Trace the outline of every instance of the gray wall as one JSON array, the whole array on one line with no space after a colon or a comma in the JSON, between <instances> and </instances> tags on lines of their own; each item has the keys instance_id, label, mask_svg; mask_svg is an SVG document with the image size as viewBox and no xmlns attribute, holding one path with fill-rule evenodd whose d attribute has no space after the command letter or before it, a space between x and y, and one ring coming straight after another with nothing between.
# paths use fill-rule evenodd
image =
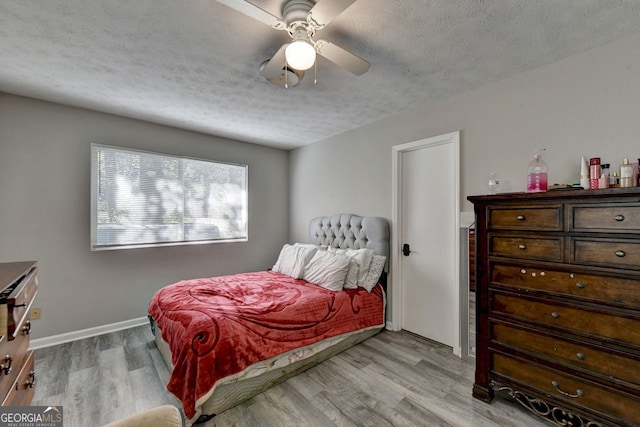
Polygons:
<instances>
[{"instance_id":1,"label":"gray wall","mask_svg":"<svg viewBox=\"0 0 640 427\"><path fill-rule=\"evenodd\" d=\"M599 157L612 164L612 171L622 163L624 156L638 160L640 153L640 35L610 44L431 105L421 105L395 116L293 151L290 156L290 241L306 240L309 218L343 212L392 218L392 146L460 130L461 208L462 212L473 212L473 206L465 200L468 195L488 194L488 176L495 171L505 191L525 191L527 167L536 149L543 147L548 148L543 157L548 165L550 183L579 183L580 157ZM391 310L388 304L387 318L391 319Z\"/></svg>"},{"instance_id":2,"label":"gray wall","mask_svg":"<svg viewBox=\"0 0 640 427\"><path fill-rule=\"evenodd\" d=\"M41 287L35 304L42 306L43 318L34 322L33 338L45 337L145 316L148 302L156 289L184 278L210 276L265 269L272 266L280 248L288 238L288 152L119 117L0 93L0 261L38 260L40 268L39 280ZM249 242L94 252L89 252L90 204L90 146L92 142L249 165Z\"/></svg>"},{"instance_id":3,"label":"gray wall","mask_svg":"<svg viewBox=\"0 0 640 427\"><path fill-rule=\"evenodd\" d=\"M313 216L343 212L391 218L391 146L459 130L461 131L461 210L472 211L472 206L465 200L468 195L488 193L488 176L495 171L507 191L525 191L527 167L536 149L546 146L547 150L543 157L548 165L550 183L573 183L579 181L580 159L599 156L617 169L625 157L637 159L640 155L640 36L634 36L557 62L431 105L421 105L395 116L293 151L290 156L290 241L300 241L306 238L308 220Z\"/></svg>"}]
</instances>

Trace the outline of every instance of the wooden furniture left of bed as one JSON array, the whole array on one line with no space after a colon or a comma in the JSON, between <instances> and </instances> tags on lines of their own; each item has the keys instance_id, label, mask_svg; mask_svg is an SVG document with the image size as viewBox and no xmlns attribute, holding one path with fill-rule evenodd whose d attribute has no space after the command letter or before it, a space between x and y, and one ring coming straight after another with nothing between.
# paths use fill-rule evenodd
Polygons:
<instances>
[{"instance_id":1,"label":"wooden furniture left of bed","mask_svg":"<svg viewBox=\"0 0 640 427\"><path fill-rule=\"evenodd\" d=\"M215 333L202 326L200 335L195 333L191 347L194 353L203 353L212 363L227 365L239 359L251 358L240 351L228 360L222 362L209 354L211 343L225 342L220 325L232 324L231 331L238 331L239 339L259 341L263 344L260 351L269 354L282 344L294 346L284 348L285 352L250 365L234 375L219 379L209 392L208 387L195 393L203 397L195 402L195 412L183 404L189 423L204 422L219 413L234 406L364 340L380 331L384 326L385 295L380 283L370 293L362 288L333 292L301 280L296 280L278 273L264 272L208 279L200 279L194 283L177 283L188 292L186 307L190 311L187 317L175 317L176 322L207 323L200 315L201 309L191 305L191 300L208 300L225 304L232 300L258 298L270 286L271 280L291 283L281 291L280 284L276 284L273 292L300 292L300 300L309 297L308 292L324 294L331 302L314 303L316 307L302 309L282 303L255 316L246 314L246 307L228 309L214 324ZM329 217L314 218L310 225L309 243L336 248L371 249L374 253L389 258L389 227L385 219L342 214ZM174 355L157 324L154 332L157 346L173 376L178 371L182 376L177 381L188 382L187 378L194 378L194 371L201 373L209 367L201 365L197 370L182 366L186 346L174 347ZM347 332L343 332L344 312L360 317L361 325ZM282 323L277 311L304 310L292 317L301 320L294 325L288 322ZM240 296L236 293L237 283L232 283L238 278L248 281L247 290ZM285 338L272 338L272 330L263 327L274 324L286 334ZM337 318L337 326L311 322L320 317ZM214 287L204 281L219 281ZM250 324L239 325L241 317ZM262 288L265 275L267 280L266 288ZM237 345L233 338L228 345ZM321 340L315 340L312 335L319 336ZM382 281L387 276L383 272ZM221 309L217 305L214 311Z\"/></svg>"},{"instance_id":2,"label":"wooden furniture left of bed","mask_svg":"<svg viewBox=\"0 0 640 427\"><path fill-rule=\"evenodd\" d=\"M35 390L34 354L32 350L28 350L31 327L29 316L32 304L38 289L37 274L37 263L34 261L20 262L0 263L0 397L3 406L25 406L30 404Z\"/></svg>"}]
</instances>

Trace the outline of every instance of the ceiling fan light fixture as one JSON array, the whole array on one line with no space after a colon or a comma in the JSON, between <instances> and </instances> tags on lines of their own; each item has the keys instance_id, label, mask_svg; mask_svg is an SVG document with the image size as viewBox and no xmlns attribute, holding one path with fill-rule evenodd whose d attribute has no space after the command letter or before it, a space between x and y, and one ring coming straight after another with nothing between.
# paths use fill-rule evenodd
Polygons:
<instances>
[{"instance_id":1,"label":"ceiling fan light fixture","mask_svg":"<svg viewBox=\"0 0 640 427\"><path fill-rule=\"evenodd\" d=\"M314 65L316 58L316 52L314 47L309 43L303 40L296 40L288 45L285 50L285 56L287 63L291 68L299 70L307 70Z\"/></svg>"}]
</instances>

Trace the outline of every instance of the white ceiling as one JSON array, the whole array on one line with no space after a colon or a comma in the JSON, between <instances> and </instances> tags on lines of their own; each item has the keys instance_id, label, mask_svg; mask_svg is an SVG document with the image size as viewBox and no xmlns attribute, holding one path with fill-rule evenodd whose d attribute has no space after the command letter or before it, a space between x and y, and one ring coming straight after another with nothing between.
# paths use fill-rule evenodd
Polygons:
<instances>
[{"instance_id":1,"label":"white ceiling","mask_svg":"<svg viewBox=\"0 0 640 427\"><path fill-rule=\"evenodd\" d=\"M212 0L0 0L0 91L62 103L285 149L303 146L398 113L417 104L436 101L640 32L640 0L358 0L316 36L335 43L372 62L370 70L359 78L320 57L317 66L317 84L313 85L313 68L297 87L286 89L273 86L257 74L260 63L269 58L289 38L285 32L275 30ZM282 0L253 0L264 9L280 17Z\"/></svg>"}]
</instances>

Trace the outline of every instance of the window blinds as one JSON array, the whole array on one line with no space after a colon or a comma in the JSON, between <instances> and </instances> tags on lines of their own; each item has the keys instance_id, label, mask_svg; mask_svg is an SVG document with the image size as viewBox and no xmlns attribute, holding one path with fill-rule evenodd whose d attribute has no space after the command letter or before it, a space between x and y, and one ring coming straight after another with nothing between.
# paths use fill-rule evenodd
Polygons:
<instances>
[{"instance_id":1,"label":"window blinds","mask_svg":"<svg viewBox=\"0 0 640 427\"><path fill-rule=\"evenodd\" d=\"M92 250L228 241L247 241L247 166L194 159L92 144L92 215L91 246Z\"/></svg>"}]
</instances>

